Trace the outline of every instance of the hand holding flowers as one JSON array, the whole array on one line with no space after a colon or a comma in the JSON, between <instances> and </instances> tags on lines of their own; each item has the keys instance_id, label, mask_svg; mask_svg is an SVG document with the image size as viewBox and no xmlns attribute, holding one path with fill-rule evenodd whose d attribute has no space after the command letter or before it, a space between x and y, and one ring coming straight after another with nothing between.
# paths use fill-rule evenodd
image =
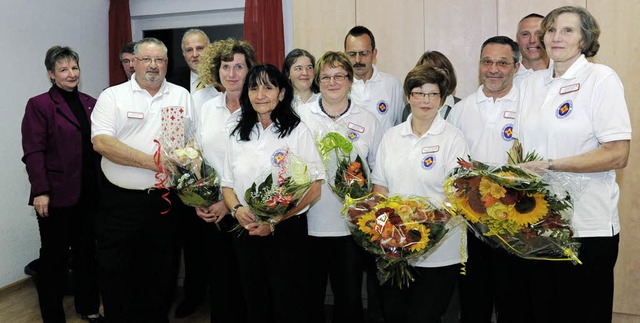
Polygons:
<instances>
[{"instance_id":1,"label":"hand holding flowers","mask_svg":"<svg viewBox=\"0 0 640 323\"><path fill-rule=\"evenodd\" d=\"M273 229L275 225L286 217L304 197L313 184L318 174L310 171L303 159L286 150L282 152L277 164L268 173L258 177L265 179L255 181L251 187L247 189L244 196L248 208L241 207L235 214L243 228L249 230L255 228L252 222L256 224L261 233L266 228Z\"/></svg>"},{"instance_id":2,"label":"hand holding flowers","mask_svg":"<svg viewBox=\"0 0 640 323\"><path fill-rule=\"evenodd\" d=\"M216 171L210 166L205 163L200 150L195 140L192 139L187 141L183 147L178 148L174 150L173 159L170 154L168 157L169 162L165 164L165 169L170 173L169 182L180 198L185 205L196 207L207 207L219 200L220 180Z\"/></svg>"}]
</instances>

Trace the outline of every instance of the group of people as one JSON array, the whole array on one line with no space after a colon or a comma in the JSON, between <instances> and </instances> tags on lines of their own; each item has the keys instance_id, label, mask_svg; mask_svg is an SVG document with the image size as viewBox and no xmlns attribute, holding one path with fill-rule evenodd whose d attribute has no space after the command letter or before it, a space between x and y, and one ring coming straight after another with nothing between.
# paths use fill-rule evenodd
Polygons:
<instances>
[{"instance_id":1,"label":"group of people","mask_svg":"<svg viewBox=\"0 0 640 323\"><path fill-rule=\"evenodd\" d=\"M626 166L632 132L622 84L613 69L587 61L599 51L599 25L585 8L567 6L555 9L544 17L533 13L520 20L515 41L505 36L490 37L481 46L479 61L480 88L465 99L455 97L456 73L450 61L439 51L427 51L402 82L374 66L377 50L372 32L364 26L353 27L344 38L344 52L327 51L317 60L304 49L295 49L286 56L283 68L257 63L254 51L246 41L229 39L211 42L200 29L186 31L181 45L188 68L182 87L166 81L167 49L159 39L146 38L135 43L132 54L123 49L121 60L130 80L104 90L97 100L77 90L80 73L78 54L67 47L53 46L47 53L45 64L53 85L49 91L29 100L23 122L24 159L31 184L30 202L37 212L42 244L41 260L45 266L37 287L44 322L65 322L62 300L67 251L70 245L77 263L76 309L85 319L100 323L98 282L108 322L166 322L174 292L179 245L185 252L185 298L174 314L187 317L203 300L208 287L212 322L324 322L327 281L333 294L332 322L441 322L452 316L464 322L582 322L611 322L614 266L616 262L620 230L615 170ZM572 223L582 265L526 260L488 246L461 227L454 229L433 253L412 263L416 281L404 289L376 282L375 258L356 244L340 214L342 202L331 190L314 137L330 130L350 140L371 171L373 191L388 195L418 195L445 202L443 181L461 156L499 165L507 162L507 152L517 139L526 151L535 151L545 159L519 165L532 172L571 172L590 178L582 195L576 197ZM180 120L191 126L208 163L221 174L221 200L207 207L186 208L174 194L156 188L161 168L154 139L162 135L162 109L178 106ZM285 150L302 158L316 175L308 193L276 223L261 223L245 201L245 192L261 173L275 165ZM367 273L367 312L362 303L363 271ZM228 232L235 224L245 229L243 236Z\"/></svg>"}]
</instances>

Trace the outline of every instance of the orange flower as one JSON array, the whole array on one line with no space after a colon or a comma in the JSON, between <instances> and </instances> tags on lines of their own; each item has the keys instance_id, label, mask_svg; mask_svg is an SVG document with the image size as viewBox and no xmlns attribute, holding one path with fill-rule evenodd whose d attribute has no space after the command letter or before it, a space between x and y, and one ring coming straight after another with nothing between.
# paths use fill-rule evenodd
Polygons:
<instances>
[{"instance_id":1,"label":"orange flower","mask_svg":"<svg viewBox=\"0 0 640 323\"><path fill-rule=\"evenodd\" d=\"M360 186L360 187L364 186L365 182L365 180L361 171L361 165L359 162L351 161L349 166L347 168L345 173L343 173L343 177L344 181L350 185L354 182Z\"/></svg>"},{"instance_id":2,"label":"orange flower","mask_svg":"<svg viewBox=\"0 0 640 323\"><path fill-rule=\"evenodd\" d=\"M481 197L481 200L484 202L485 208L488 208L494 205L494 204L499 200L494 197L490 195L485 195Z\"/></svg>"},{"instance_id":3,"label":"orange flower","mask_svg":"<svg viewBox=\"0 0 640 323\"><path fill-rule=\"evenodd\" d=\"M361 169L361 165L360 163L355 161L351 161L349 166L346 171L352 174L356 174L360 173Z\"/></svg>"}]
</instances>

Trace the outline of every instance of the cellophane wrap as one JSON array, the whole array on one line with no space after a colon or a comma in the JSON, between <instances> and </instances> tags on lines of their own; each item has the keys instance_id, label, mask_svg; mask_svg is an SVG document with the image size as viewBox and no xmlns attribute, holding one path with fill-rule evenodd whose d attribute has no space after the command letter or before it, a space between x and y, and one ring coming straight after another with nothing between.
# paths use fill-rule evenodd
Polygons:
<instances>
[{"instance_id":1,"label":"cellophane wrap","mask_svg":"<svg viewBox=\"0 0 640 323\"><path fill-rule=\"evenodd\" d=\"M400 288L409 286L414 280L411 263L434 252L454 226L459 225L461 220L425 197L412 196L408 197L394 196L388 197L378 193L373 193L360 198L354 199L347 195L342 214L356 242L366 250L376 256L376 261L378 270L377 274L380 284L388 282Z\"/></svg>"},{"instance_id":2,"label":"cellophane wrap","mask_svg":"<svg viewBox=\"0 0 640 323\"><path fill-rule=\"evenodd\" d=\"M579 184L581 180L566 174L561 176L553 173L543 176L532 173L516 165L491 165L476 161L459 159L459 164L449 175L445 182L445 193L454 210L463 216L468 226L478 238L494 247L498 247L523 258L545 260L564 260L580 263L578 256L579 243L574 240L571 219L573 212L572 194L580 194Z\"/></svg>"}]
</instances>

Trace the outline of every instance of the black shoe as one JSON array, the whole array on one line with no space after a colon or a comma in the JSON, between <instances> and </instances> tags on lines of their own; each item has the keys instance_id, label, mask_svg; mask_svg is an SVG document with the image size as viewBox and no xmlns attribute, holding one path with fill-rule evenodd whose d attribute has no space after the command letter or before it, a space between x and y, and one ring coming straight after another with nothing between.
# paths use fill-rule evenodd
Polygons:
<instances>
[{"instance_id":1,"label":"black shoe","mask_svg":"<svg viewBox=\"0 0 640 323\"><path fill-rule=\"evenodd\" d=\"M184 318L189 316L195 313L195 312L197 305L191 302L186 301L182 301L177 307L174 314L175 318Z\"/></svg>"},{"instance_id":2,"label":"black shoe","mask_svg":"<svg viewBox=\"0 0 640 323\"><path fill-rule=\"evenodd\" d=\"M82 319L87 321L90 323L102 323L106 322L105 318L101 315L99 313L97 317L88 317L88 315L82 315L81 317Z\"/></svg>"}]
</instances>

